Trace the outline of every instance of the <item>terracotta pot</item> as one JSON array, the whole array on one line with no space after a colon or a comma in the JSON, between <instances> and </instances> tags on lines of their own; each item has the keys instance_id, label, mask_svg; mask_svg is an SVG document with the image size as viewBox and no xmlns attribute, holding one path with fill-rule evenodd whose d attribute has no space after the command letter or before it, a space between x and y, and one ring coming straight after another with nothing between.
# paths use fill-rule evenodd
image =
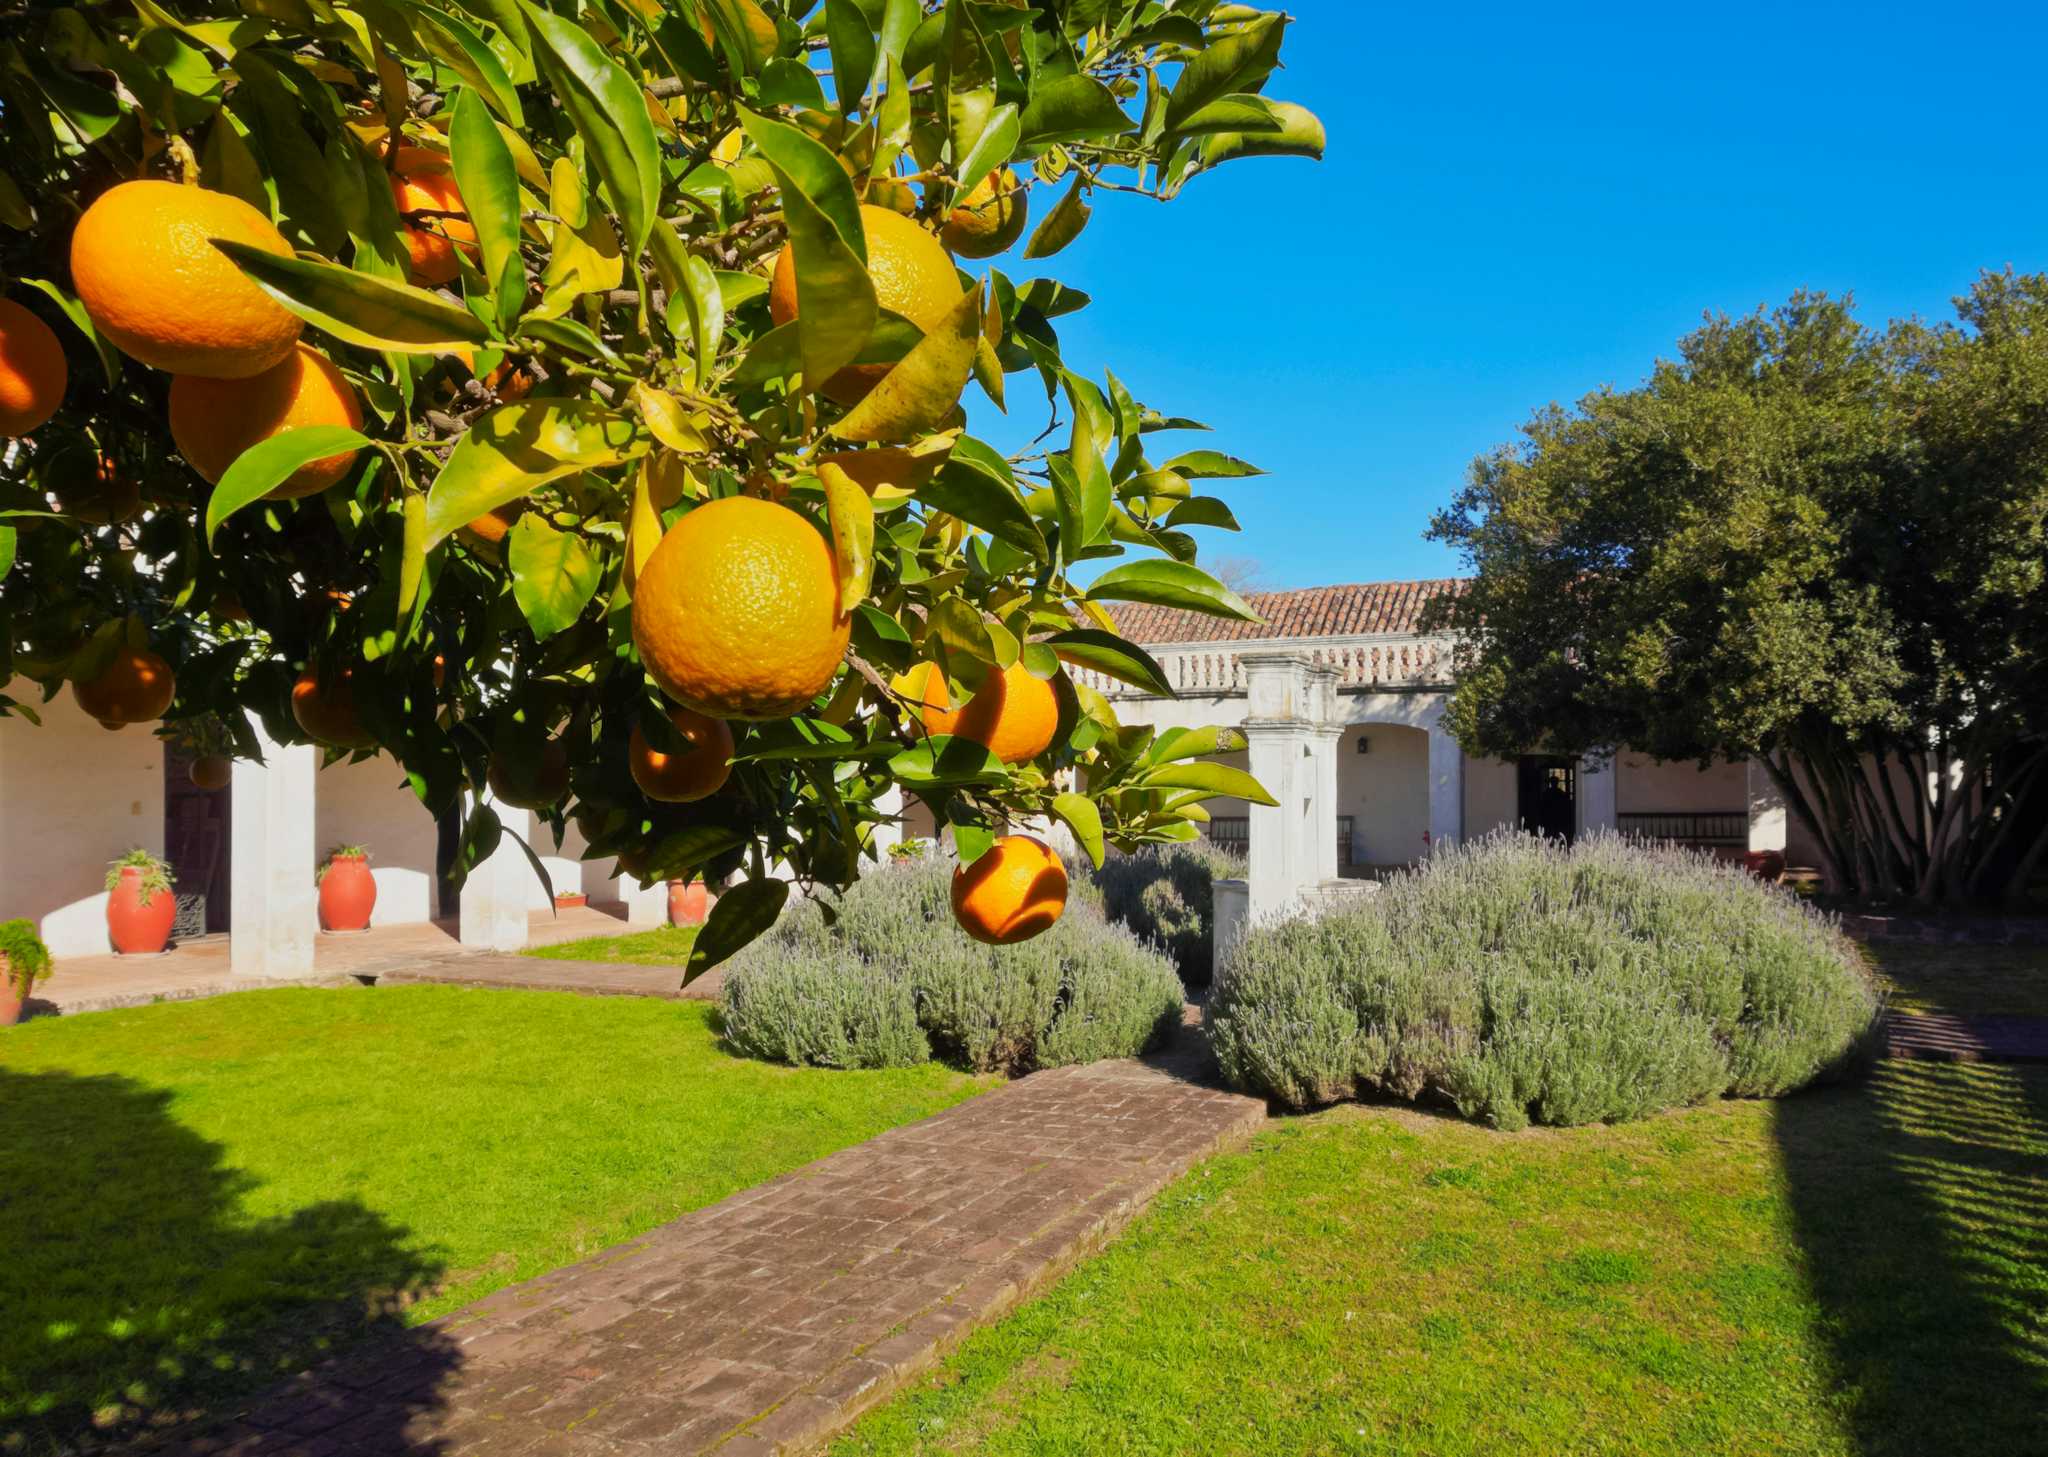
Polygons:
<instances>
[{"instance_id":1,"label":"terracotta pot","mask_svg":"<svg viewBox=\"0 0 2048 1457\"><path fill-rule=\"evenodd\" d=\"M700 879L687 882L673 880L668 883L668 903L670 924L678 927L701 926L707 918L711 899L706 886Z\"/></svg>"},{"instance_id":2,"label":"terracotta pot","mask_svg":"<svg viewBox=\"0 0 2048 1457\"><path fill-rule=\"evenodd\" d=\"M587 905L587 896L582 893L563 893L555 896L554 902L557 907L564 909L581 907Z\"/></svg>"},{"instance_id":3,"label":"terracotta pot","mask_svg":"<svg viewBox=\"0 0 2048 1457\"><path fill-rule=\"evenodd\" d=\"M7 956L0 955L0 1028L15 1025L20 1019L24 1004L24 997L15 981L12 967Z\"/></svg>"},{"instance_id":4,"label":"terracotta pot","mask_svg":"<svg viewBox=\"0 0 2048 1457\"><path fill-rule=\"evenodd\" d=\"M320 882L318 899L322 929L330 933L356 933L368 929L377 894L376 884L365 858L334 855Z\"/></svg>"},{"instance_id":5,"label":"terracotta pot","mask_svg":"<svg viewBox=\"0 0 2048 1457\"><path fill-rule=\"evenodd\" d=\"M1751 875L1771 883L1777 883L1784 874L1786 863L1783 853L1773 850L1744 852L1741 862Z\"/></svg>"},{"instance_id":6,"label":"terracotta pot","mask_svg":"<svg viewBox=\"0 0 2048 1457\"><path fill-rule=\"evenodd\" d=\"M123 866L117 886L108 896L106 913L111 941L117 953L124 955L156 955L165 950L176 915L176 895L168 889L157 892L143 905L141 886L143 870L136 866Z\"/></svg>"}]
</instances>

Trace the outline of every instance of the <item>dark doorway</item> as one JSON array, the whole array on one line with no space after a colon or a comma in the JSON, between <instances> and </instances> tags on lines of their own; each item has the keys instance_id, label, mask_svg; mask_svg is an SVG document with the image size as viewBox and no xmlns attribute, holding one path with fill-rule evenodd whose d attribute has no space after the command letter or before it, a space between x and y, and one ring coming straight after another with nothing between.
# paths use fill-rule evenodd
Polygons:
<instances>
[{"instance_id":1,"label":"dark doorway","mask_svg":"<svg viewBox=\"0 0 2048 1457\"><path fill-rule=\"evenodd\" d=\"M1560 756L1524 755L1518 762L1518 811L1521 828L1524 832L1562 840L1569 843L1575 839L1577 822L1576 803L1576 762Z\"/></svg>"},{"instance_id":2,"label":"dark doorway","mask_svg":"<svg viewBox=\"0 0 2048 1457\"><path fill-rule=\"evenodd\" d=\"M164 757L165 783L165 855L173 870L177 908L173 936L184 938L229 931L231 788L208 790L192 784L191 767L195 756L184 749L166 742Z\"/></svg>"}]
</instances>

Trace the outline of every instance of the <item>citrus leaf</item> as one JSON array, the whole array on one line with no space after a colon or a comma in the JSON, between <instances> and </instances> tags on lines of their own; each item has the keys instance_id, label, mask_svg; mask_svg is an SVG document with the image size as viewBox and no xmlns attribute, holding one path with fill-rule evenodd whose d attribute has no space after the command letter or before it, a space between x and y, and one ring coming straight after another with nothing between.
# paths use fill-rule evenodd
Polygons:
<instances>
[{"instance_id":1,"label":"citrus leaf","mask_svg":"<svg viewBox=\"0 0 2048 1457\"><path fill-rule=\"evenodd\" d=\"M114 385L119 378L122 356L116 347L98 332L79 300L63 291L52 282L41 279L21 279L22 283L37 289L48 296L92 345L100 359L108 386Z\"/></svg>"},{"instance_id":2,"label":"citrus leaf","mask_svg":"<svg viewBox=\"0 0 2048 1457\"><path fill-rule=\"evenodd\" d=\"M396 603L398 624L402 627L417 598L426 563L426 500L425 495L415 492L407 495L402 508L404 515L400 573Z\"/></svg>"},{"instance_id":3,"label":"citrus leaf","mask_svg":"<svg viewBox=\"0 0 2048 1457\"><path fill-rule=\"evenodd\" d=\"M1040 82L1035 86L1021 116L1021 143L1028 146L1116 135L1131 129L1133 124L1103 82L1084 74L1072 74Z\"/></svg>"},{"instance_id":4,"label":"citrus leaf","mask_svg":"<svg viewBox=\"0 0 2048 1457\"><path fill-rule=\"evenodd\" d=\"M245 450L228 468L208 499L205 534L210 545L220 524L237 511L262 498L303 467L313 462L368 446L371 442L357 430L335 425L313 425L282 431Z\"/></svg>"},{"instance_id":5,"label":"citrus leaf","mask_svg":"<svg viewBox=\"0 0 2048 1457\"><path fill-rule=\"evenodd\" d=\"M746 946L774 925L788 896L789 882L767 877L747 881L722 893L695 939L685 969L682 985L687 985Z\"/></svg>"},{"instance_id":6,"label":"citrus leaf","mask_svg":"<svg viewBox=\"0 0 2048 1457\"><path fill-rule=\"evenodd\" d=\"M779 37L774 20L753 0L698 0L698 11L707 16L722 44L739 62L737 73L744 76L758 72L775 53Z\"/></svg>"},{"instance_id":7,"label":"citrus leaf","mask_svg":"<svg viewBox=\"0 0 2048 1457\"><path fill-rule=\"evenodd\" d=\"M636 381L631 388L631 396L649 430L662 445L681 453L698 453L706 449L706 442L673 396L642 381Z\"/></svg>"},{"instance_id":8,"label":"citrus leaf","mask_svg":"<svg viewBox=\"0 0 2048 1457\"><path fill-rule=\"evenodd\" d=\"M849 178L829 152L790 126L742 111L743 126L768 160L781 192L796 274L797 318L793 321L806 387L813 391L858 356L876 325L877 309L874 288L865 266L865 242ZM749 354L758 353L771 332Z\"/></svg>"},{"instance_id":9,"label":"citrus leaf","mask_svg":"<svg viewBox=\"0 0 2048 1457\"><path fill-rule=\"evenodd\" d=\"M1001 760L983 745L962 737L939 735L911 748L900 750L889 759L887 767L892 778L906 787L916 789L979 784L998 784L1007 780L1008 772Z\"/></svg>"},{"instance_id":10,"label":"citrus leaf","mask_svg":"<svg viewBox=\"0 0 2048 1457\"><path fill-rule=\"evenodd\" d=\"M996 167L1007 163L1017 148L1020 130L1017 107L1007 104L997 108L990 114L967 154L959 163L955 188L957 196L965 196Z\"/></svg>"},{"instance_id":11,"label":"citrus leaf","mask_svg":"<svg viewBox=\"0 0 2048 1457\"><path fill-rule=\"evenodd\" d=\"M1146 765L1158 765L1178 760L1241 751L1246 747L1246 738L1239 730L1223 726L1209 726L1200 728L1170 728L1162 731L1140 759Z\"/></svg>"},{"instance_id":12,"label":"citrus leaf","mask_svg":"<svg viewBox=\"0 0 2048 1457\"><path fill-rule=\"evenodd\" d=\"M1167 516L1165 523L1168 527L1207 526L1236 531L1241 527L1225 501L1215 497L1197 496L1181 500Z\"/></svg>"},{"instance_id":13,"label":"citrus leaf","mask_svg":"<svg viewBox=\"0 0 2048 1457\"><path fill-rule=\"evenodd\" d=\"M1183 788L1203 791L1207 797L1226 796L1241 798L1256 804L1274 807L1279 802L1249 773L1226 765L1210 762L1173 763L1146 772L1139 781L1146 788Z\"/></svg>"},{"instance_id":14,"label":"citrus leaf","mask_svg":"<svg viewBox=\"0 0 2048 1457\"><path fill-rule=\"evenodd\" d=\"M1055 797L1051 806L1052 812L1066 823L1096 869L1102 869L1105 857L1103 830L1100 814L1095 804L1084 795L1067 791Z\"/></svg>"},{"instance_id":15,"label":"citrus leaf","mask_svg":"<svg viewBox=\"0 0 2048 1457\"><path fill-rule=\"evenodd\" d=\"M828 221L864 267L867 260L865 236L853 183L834 153L795 126L741 108L739 115L745 133L780 178L788 180Z\"/></svg>"},{"instance_id":16,"label":"citrus leaf","mask_svg":"<svg viewBox=\"0 0 2048 1457\"><path fill-rule=\"evenodd\" d=\"M1142 689L1153 696L1171 699L1177 696L1159 664L1141 648L1117 635L1097 629L1074 629L1055 634L1045 640L1063 661L1094 670Z\"/></svg>"},{"instance_id":17,"label":"citrus leaf","mask_svg":"<svg viewBox=\"0 0 2048 1457\"><path fill-rule=\"evenodd\" d=\"M845 439L867 441L902 440L937 427L955 408L970 376L982 327L982 290L979 284L961 295L946 317L912 349L864 398L831 427L831 433Z\"/></svg>"},{"instance_id":18,"label":"citrus leaf","mask_svg":"<svg viewBox=\"0 0 2048 1457\"><path fill-rule=\"evenodd\" d=\"M1279 120L1278 130L1223 132L1207 136L1201 147L1201 162L1204 167L1212 167L1234 158L1253 156L1296 156L1321 160L1326 146L1326 134L1322 122L1307 108L1288 102L1268 103Z\"/></svg>"},{"instance_id":19,"label":"citrus leaf","mask_svg":"<svg viewBox=\"0 0 2048 1457\"><path fill-rule=\"evenodd\" d=\"M839 568L839 609L844 614L865 598L871 582L874 563L874 512L870 497L842 468L827 461L818 467L818 477L826 494L833 545Z\"/></svg>"},{"instance_id":20,"label":"citrus leaf","mask_svg":"<svg viewBox=\"0 0 2048 1457\"><path fill-rule=\"evenodd\" d=\"M1220 97L1184 120L1175 129L1179 135L1191 135L1230 132L1276 133L1282 130L1283 123L1275 103L1253 93L1234 93Z\"/></svg>"},{"instance_id":21,"label":"citrus leaf","mask_svg":"<svg viewBox=\"0 0 2048 1457\"><path fill-rule=\"evenodd\" d=\"M450 153L458 189L478 237L484 275L494 295L494 316L501 331L512 325L525 301L526 279L520 252L520 193L517 172L508 146L475 92L465 87L456 96L450 133Z\"/></svg>"},{"instance_id":22,"label":"citrus leaf","mask_svg":"<svg viewBox=\"0 0 2048 1457\"><path fill-rule=\"evenodd\" d=\"M536 511L526 511L511 528L506 555L515 599L537 638L544 641L574 623L594 595L602 579L602 561L576 534L556 530Z\"/></svg>"},{"instance_id":23,"label":"citrus leaf","mask_svg":"<svg viewBox=\"0 0 2048 1457\"><path fill-rule=\"evenodd\" d=\"M859 107L870 78L874 73L877 50L875 34L865 14L855 0L826 0L824 19L839 107L843 114L852 115Z\"/></svg>"},{"instance_id":24,"label":"citrus leaf","mask_svg":"<svg viewBox=\"0 0 2048 1457\"><path fill-rule=\"evenodd\" d=\"M475 30L448 12L421 5L406 5L407 16L425 25L415 25L415 34L425 49L474 89L511 126L524 129L527 124L514 80L498 56Z\"/></svg>"},{"instance_id":25,"label":"citrus leaf","mask_svg":"<svg viewBox=\"0 0 2048 1457\"><path fill-rule=\"evenodd\" d=\"M577 471L618 464L645 451L629 420L592 401L545 399L501 405L478 418L458 441L428 492L427 544L430 548L473 519L521 497L546 482Z\"/></svg>"},{"instance_id":26,"label":"citrus leaf","mask_svg":"<svg viewBox=\"0 0 2048 1457\"><path fill-rule=\"evenodd\" d=\"M1240 459L1212 450L1198 450L1177 456L1160 468L1188 478L1213 478L1254 476L1265 474L1262 469Z\"/></svg>"},{"instance_id":27,"label":"citrus leaf","mask_svg":"<svg viewBox=\"0 0 2048 1457\"><path fill-rule=\"evenodd\" d=\"M1075 239L1086 225L1092 210L1083 198L1084 179L1081 173L1076 172L1069 189L1035 229L1022 255L1026 259L1037 259L1057 254Z\"/></svg>"},{"instance_id":28,"label":"citrus leaf","mask_svg":"<svg viewBox=\"0 0 2048 1457\"><path fill-rule=\"evenodd\" d=\"M633 586L659 543L663 533L660 515L653 502L653 491L649 464L644 461L635 482L634 494L629 513L623 569L628 587Z\"/></svg>"},{"instance_id":29,"label":"citrus leaf","mask_svg":"<svg viewBox=\"0 0 2048 1457\"><path fill-rule=\"evenodd\" d=\"M956 453L932 479L914 488L914 496L926 505L960 518L1042 561L1048 555L1045 539L1016 490L1013 480L997 478L975 465L968 464Z\"/></svg>"},{"instance_id":30,"label":"citrus leaf","mask_svg":"<svg viewBox=\"0 0 2048 1457\"><path fill-rule=\"evenodd\" d=\"M284 257L239 243L214 238L213 245L225 253L270 296L292 312L340 340L366 348L401 353L443 353L489 342L488 328L466 310L422 289L324 262Z\"/></svg>"},{"instance_id":31,"label":"citrus leaf","mask_svg":"<svg viewBox=\"0 0 2048 1457\"><path fill-rule=\"evenodd\" d=\"M712 858L745 844L744 837L728 826L695 825L671 833L660 839L649 853L649 865L653 875L663 880L680 878L686 873L696 871ZM668 723L667 715L657 715L658 722Z\"/></svg>"},{"instance_id":32,"label":"citrus leaf","mask_svg":"<svg viewBox=\"0 0 2048 1457\"><path fill-rule=\"evenodd\" d=\"M16 556L18 529L11 525L0 525L0 578L4 578L11 569Z\"/></svg>"},{"instance_id":33,"label":"citrus leaf","mask_svg":"<svg viewBox=\"0 0 2048 1457\"><path fill-rule=\"evenodd\" d=\"M1234 32L1211 38L1204 50L1186 63L1167 98L1163 112L1164 130L1171 132L1210 103L1230 93L1250 91L1272 71L1283 37L1285 16L1268 12Z\"/></svg>"},{"instance_id":34,"label":"citrus leaf","mask_svg":"<svg viewBox=\"0 0 2048 1457\"><path fill-rule=\"evenodd\" d=\"M1188 563L1170 560L1141 560L1113 567L1097 578L1086 595L1094 601L1118 600L1144 602L1252 622L1263 621L1237 594L1203 570Z\"/></svg>"},{"instance_id":35,"label":"citrus leaf","mask_svg":"<svg viewBox=\"0 0 2048 1457\"><path fill-rule=\"evenodd\" d=\"M591 163L603 181L622 222L630 255L636 257L644 248L656 218L661 181L660 147L641 89L592 36L576 24L523 0L520 4L536 42L534 52L562 108L588 147Z\"/></svg>"},{"instance_id":36,"label":"citrus leaf","mask_svg":"<svg viewBox=\"0 0 2048 1457\"><path fill-rule=\"evenodd\" d=\"M948 807L947 820L952 829L955 855L958 864L962 866L972 865L994 847L996 837L982 813L971 805L955 799Z\"/></svg>"}]
</instances>

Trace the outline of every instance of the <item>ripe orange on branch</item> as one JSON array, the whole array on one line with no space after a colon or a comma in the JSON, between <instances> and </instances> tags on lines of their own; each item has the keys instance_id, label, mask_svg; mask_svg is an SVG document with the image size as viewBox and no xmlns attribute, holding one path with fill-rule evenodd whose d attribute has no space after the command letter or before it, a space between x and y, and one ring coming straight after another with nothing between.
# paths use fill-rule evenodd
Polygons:
<instances>
[{"instance_id":1,"label":"ripe orange on branch","mask_svg":"<svg viewBox=\"0 0 2048 1457\"><path fill-rule=\"evenodd\" d=\"M50 461L43 480L59 511L95 526L128 522L142 513L141 490L131 476L121 470L110 456L82 446L62 450Z\"/></svg>"},{"instance_id":2,"label":"ripe orange on branch","mask_svg":"<svg viewBox=\"0 0 2048 1457\"><path fill-rule=\"evenodd\" d=\"M785 506L751 497L728 497L694 508L666 533L638 576L632 610L633 639L648 673L670 699L713 718L766 719L784 717L806 706L828 686L842 661L850 635L850 621L839 609L839 571L833 551L807 519Z\"/></svg>"},{"instance_id":3,"label":"ripe orange on branch","mask_svg":"<svg viewBox=\"0 0 2048 1457\"><path fill-rule=\"evenodd\" d=\"M242 379L273 367L287 356L302 330L301 321L265 294L211 240L240 242L286 258L294 255L290 245L265 216L236 196L160 180L122 182L99 197L80 218L71 241L71 271L76 294L99 332L139 362L174 373Z\"/></svg>"},{"instance_id":4,"label":"ripe orange on branch","mask_svg":"<svg viewBox=\"0 0 2048 1457\"><path fill-rule=\"evenodd\" d=\"M952 208L940 235L944 245L960 256L972 259L990 258L1009 249L1021 235L1028 216L1028 198L1010 167L1000 167L986 176Z\"/></svg>"},{"instance_id":5,"label":"ripe orange on branch","mask_svg":"<svg viewBox=\"0 0 2048 1457\"><path fill-rule=\"evenodd\" d=\"M888 209L865 203L859 207L867 245L867 269L880 307L904 316L928 334L939 327L958 302L962 291L954 264L935 236L915 221ZM793 321L798 315L797 282L794 249L785 245L774 266L769 293L770 315L777 326ZM848 365L825 382L821 392L842 404L855 404L889 373L891 364Z\"/></svg>"},{"instance_id":6,"label":"ripe orange on branch","mask_svg":"<svg viewBox=\"0 0 2048 1457\"><path fill-rule=\"evenodd\" d=\"M923 694L925 728L930 735L958 735L984 746L1005 763L1020 763L1036 757L1051 746L1060 712L1052 685L1029 672L1020 661L999 673L992 673L962 708L952 709L945 675L934 667L926 678Z\"/></svg>"},{"instance_id":7,"label":"ripe orange on branch","mask_svg":"<svg viewBox=\"0 0 2048 1457\"><path fill-rule=\"evenodd\" d=\"M455 249L460 246L473 257L477 255L476 235L448 160L436 153L419 148L401 148L391 180L394 203L402 218L413 283L438 286L454 281L460 273Z\"/></svg>"},{"instance_id":8,"label":"ripe orange on branch","mask_svg":"<svg viewBox=\"0 0 2048 1457\"><path fill-rule=\"evenodd\" d=\"M507 805L532 811L546 810L558 804L567 795L570 784L570 768L566 746L559 740L550 740L541 746L532 763L521 767L506 755L494 753L487 768L487 783L494 797Z\"/></svg>"},{"instance_id":9,"label":"ripe orange on branch","mask_svg":"<svg viewBox=\"0 0 2048 1457\"><path fill-rule=\"evenodd\" d=\"M728 779L735 741L727 723L680 706L669 712L670 721L689 746L686 752L670 754L653 748L636 723L631 733L629 745L629 767L636 785L651 799L661 802L682 803L697 801L716 793Z\"/></svg>"},{"instance_id":10,"label":"ripe orange on branch","mask_svg":"<svg viewBox=\"0 0 2048 1457\"><path fill-rule=\"evenodd\" d=\"M73 695L80 708L111 730L131 724L158 720L170 706L175 694L175 676L169 663L158 654L146 648L139 649L124 644L117 648L110 660L92 679L73 682Z\"/></svg>"},{"instance_id":11,"label":"ripe orange on branch","mask_svg":"<svg viewBox=\"0 0 2048 1457\"><path fill-rule=\"evenodd\" d=\"M363 419L355 388L325 356L301 343L279 365L247 379L226 380L187 375L174 377L169 394L169 424L179 450L202 477L215 484L245 450L283 431L309 425L336 425L359 429ZM357 456L352 451L316 460L299 469L268 494L273 500L298 498L324 490L341 480Z\"/></svg>"},{"instance_id":12,"label":"ripe orange on branch","mask_svg":"<svg viewBox=\"0 0 2048 1457\"><path fill-rule=\"evenodd\" d=\"M309 668L297 680L292 691L292 710L299 727L311 738L329 746L351 749L374 748L377 742L361 722L355 703L351 667L333 675L324 687L315 672Z\"/></svg>"},{"instance_id":13,"label":"ripe orange on branch","mask_svg":"<svg viewBox=\"0 0 2048 1457\"><path fill-rule=\"evenodd\" d=\"M46 322L14 300L0 299L0 438L25 436L50 419L62 402L68 381L68 367L61 343Z\"/></svg>"},{"instance_id":14,"label":"ripe orange on branch","mask_svg":"<svg viewBox=\"0 0 2048 1457\"><path fill-rule=\"evenodd\" d=\"M1027 835L1008 835L997 839L991 848L971 864L955 868L949 896L956 921L970 937L991 945L1007 945L1029 940L1052 926L1062 914L1068 891L1068 877L1059 856L1042 841Z\"/></svg>"}]
</instances>

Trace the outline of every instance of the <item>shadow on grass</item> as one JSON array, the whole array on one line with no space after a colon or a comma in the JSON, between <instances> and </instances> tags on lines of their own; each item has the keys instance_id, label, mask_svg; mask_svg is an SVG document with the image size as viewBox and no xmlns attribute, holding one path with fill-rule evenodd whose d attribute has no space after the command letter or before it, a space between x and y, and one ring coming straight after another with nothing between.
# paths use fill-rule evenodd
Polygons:
<instances>
[{"instance_id":1,"label":"shadow on grass","mask_svg":"<svg viewBox=\"0 0 2048 1457\"><path fill-rule=\"evenodd\" d=\"M407 1427L439 1408L435 1389L457 1361L445 1337L403 1328L404 1308L442 1275L441 1264L408 1247L404 1232L356 1202L328 1201L276 1218L250 1218L239 1206L256 1181L226 1163L225 1151L172 1119L167 1093L121 1077L0 1070L0 1108L7 1116L0 1146L0 1452L10 1457L140 1443L199 1418L220 1416L337 1349L380 1337L404 1347L394 1388L350 1406L349 1450L433 1451L432 1443L406 1439ZM324 1420L298 1403L290 1416L311 1426Z\"/></svg>"},{"instance_id":2,"label":"shadow on grass","mask_svg":"<svg viewBox=\"0 0 2048 1457\"><path fill-rule=\"evenodd\" d=\"M1848 1429L1865 1457L1963 1451L2039 1452L2041 1412L2048 1409L2048 1068L1887 1060L1864 1083L1793 1098L1776 1105L1775 1130L1786 1168L1794 1221L1835 1364L1831 1384L1843 1393Z\"/></svg>"}]
</instances>

